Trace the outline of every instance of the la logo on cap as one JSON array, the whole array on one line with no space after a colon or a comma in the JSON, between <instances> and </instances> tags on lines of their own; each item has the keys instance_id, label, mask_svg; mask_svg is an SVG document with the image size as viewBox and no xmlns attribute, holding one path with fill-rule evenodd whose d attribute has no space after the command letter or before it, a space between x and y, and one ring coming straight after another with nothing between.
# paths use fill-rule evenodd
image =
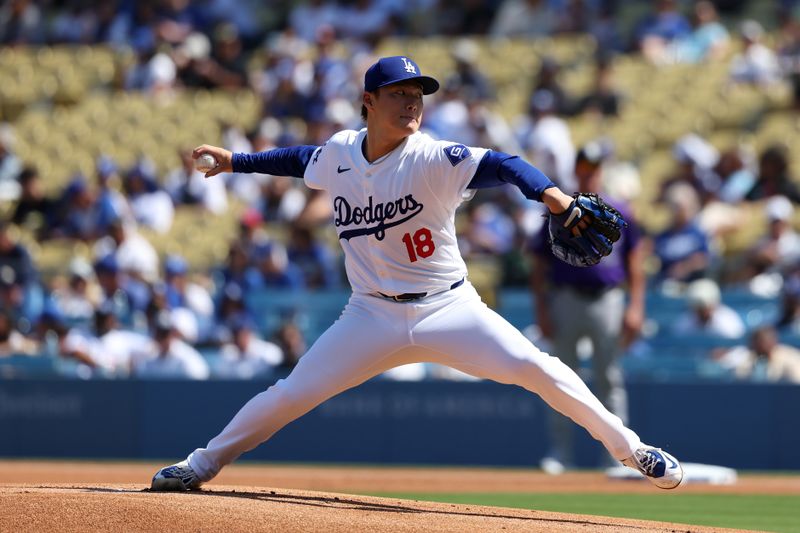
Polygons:
<instances>
[{"instance_id":1,"label":"la logo on cap","mask_svg":"<svg viewBox=\"0 0 800 533\"><path fill-rule=\"evenodd\" d=\"M407 58L403 57L401 57L402 60L405 66L406 73L407 72L416 74L416 69L413 63L410 62Z\"/></svg>"}]
</instances>

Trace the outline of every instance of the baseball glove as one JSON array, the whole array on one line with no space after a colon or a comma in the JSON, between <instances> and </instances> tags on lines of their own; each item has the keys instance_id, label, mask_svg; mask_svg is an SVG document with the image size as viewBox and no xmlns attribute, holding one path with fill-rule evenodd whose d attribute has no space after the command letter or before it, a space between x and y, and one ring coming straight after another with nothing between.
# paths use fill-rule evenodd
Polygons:
<instances>
[{"instance_id":1,"label":"baseball glove","mask_svg":"<svg viewBox=\"0 0 800 533\"><path fill-rule=\"evenodd\" d=\"M597 194L575 193L573 201L563 214L549 214L549 235L552 252L559 259L573 266L585 267L595 265L604 257L611 253L613 244L620 238L620 230L628 225L618 211L604 202ZM579 230L577 235L573 234L573 230L583 218L589 226Z\"/></svg>"}]
</instances>

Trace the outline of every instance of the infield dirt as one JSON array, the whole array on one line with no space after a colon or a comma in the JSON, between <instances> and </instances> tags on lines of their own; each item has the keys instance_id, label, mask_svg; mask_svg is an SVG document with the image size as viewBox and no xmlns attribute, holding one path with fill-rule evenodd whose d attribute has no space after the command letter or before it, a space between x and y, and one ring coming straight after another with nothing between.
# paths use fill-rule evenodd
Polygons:
<instances>
[{"instance_id":1,"label":"infield dirt","mask_svg":"<svg viewBox=\"0 0 800 533\"><path fill-rule=\"evenodd\" d=\"M733 531L716 528L527 510L392 499L337 493L351 491L374 492L386 491L575 492L642 492L658 490L643 482L610 482L598 473L576 473L553 478L534 471L436 468L388 468L283 466L239 464L228 468L202 491L187 493L153 493L148 491L149 478L159 465L139 463L112 463L11 461L0 462L0 532L43 532L157 531L174 530L211 532L266 531L323 531L332 533L361 531L424 532L520 531L539 532L602 532L613 531L694 532ZM703 491L800 494L800 481L796 478L753 476L732 487L701 487ZM689 485L681 490L699 490Z\"/></svg>"}]
</instances>

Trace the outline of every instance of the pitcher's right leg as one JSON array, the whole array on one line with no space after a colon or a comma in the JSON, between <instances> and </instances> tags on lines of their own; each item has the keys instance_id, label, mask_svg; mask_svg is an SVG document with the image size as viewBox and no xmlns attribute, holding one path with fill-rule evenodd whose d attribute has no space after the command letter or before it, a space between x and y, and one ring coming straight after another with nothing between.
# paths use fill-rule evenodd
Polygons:
<instances>
[{"instance_id":1,"label":"pitcher's right leg","mask_svg":"<svg viewBox=\"0 0 800 533\"><path fill-rule=\"evenodd\" d=\"M368 296L354 296L339 319L317 340L286 379L281 380L246 403L219 435L212 439L206 447L195 450L188 458L189 465L203 482L210 480L226 465L268 439L281 428L333 396L357 385L397 364L397 355L407 343L408 336L404 315L395 316L400 307L396 303L381 301Z\"/></svg>"}]
</instances>

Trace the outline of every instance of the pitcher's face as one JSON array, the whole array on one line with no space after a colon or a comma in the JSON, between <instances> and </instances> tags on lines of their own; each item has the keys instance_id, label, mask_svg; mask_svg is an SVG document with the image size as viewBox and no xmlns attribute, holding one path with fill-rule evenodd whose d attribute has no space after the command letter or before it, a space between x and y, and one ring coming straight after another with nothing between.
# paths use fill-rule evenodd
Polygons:
<instances>
[{"instance_id":1,"label":"pitcher's face","mask_svg":"<svg viewBox=\"0 0 800 533\"><path fill-rule=\"evenodd\" d=\"M403 137L413 134L419 130L423 111L423 93L421 84L412 80L381 87L373 93L364 92L364 103L367 107L371 116L373 126L384 130L394 132Z\"/></svg>"}]
</instances>

